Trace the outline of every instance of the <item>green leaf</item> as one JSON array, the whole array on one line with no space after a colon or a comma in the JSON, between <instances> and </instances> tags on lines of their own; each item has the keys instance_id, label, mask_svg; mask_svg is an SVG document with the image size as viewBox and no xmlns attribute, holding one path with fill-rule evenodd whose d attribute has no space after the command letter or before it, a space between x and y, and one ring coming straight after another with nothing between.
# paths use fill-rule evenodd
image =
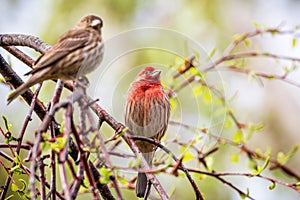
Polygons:
<instances>
[{"instance_id":1,"label":"green leaf","mask_svg":"<svg viewBox=\"0 0 300 200\"><path fill-rule=\"evenodd\" d=\"M247 38L245 38L244 41L245 46L248 47L251 45L251 41Z\"/></svg>"},{"instance_id":2,"label":"green leaf","mask_svg":"<svg viewBox=\"0 0 300 200\"><path fill-rule=\"evenodd\" d=\"M1 83L5 83L5 79L2 77L0 77L0 81Z\"/></svg>"},{"instance_id":3,"label":"green leaf","mask_svg":"<svg viewBox=\"0 0 300 200\"><path fill-rule=\"evenodd\" d=\"M67 137L57 137L55 141L56 142L51 143L51 149L56 152L58 153L66 146L68 141L69 141L69 138Z\"/></svg>"},{"instance_id":4,"label":"green leaf","mask_svg":"<svg viewBox=\"0 0 300 200\"><path fill-rule=\"evenodd\" d=\"M201 174L197 174L197 178L198 176L199 180L202 180L206 178L207 176L208 175Z\"/></svg>"},{"instance_id":5,"label":"green leaf","mask_svg":"<svg viewBox=\"0 0 300 200\"><path fill-rule=\"evenodd\" d=\"M230 117L226 117L225 121L224 122L224 127L228 129L231 129L233 124L232 119Z\"/></svg>"},{"instance_id":6,"label":"green leaf","mask_svg":"<svg viewBox=\"0 0 300 200\"><path fill-rule=\"evenodd\" d=\"M291 71L295 71L298 70L299 67L297 67L299 66L294 64L292 67Z\"/></svg>"},{"instance_id":7,"label":"green leaf","mask_svg":"<svg viewBox=\"0 0 300 200\"><path fill-rule=\"evenodd\" d=\"M299 148L299 144L296 145L292 148L294 149L292 149L286 154L282 153L284 152L279 152L277 155L277 160L281 165L285 165L292 156L297 152Z\"/></svg>"},{"instance_id":8,"label":"green leaf","mask_svg":"<svg viewBox=\"0 0 300 200\"><path fill-rule=\"evenodd\" d=\"M14 195L11 195L7 197L6 196L5 200L8 200L14 197Z\"/></svg>"},{"instance_id":9,"label":"green leaf","mask_svg":"<svg viewBox=\"0 0 300 200\"><path fill-rule=\"evenodd\" d=\"M22 188L19 190L25 192L26 188L27 188L27 184L25 180L21 179L18 180L21 182L22 182Z\"/></svg>"},{"instance_id":10,"label":"green leaf","mask_svg":"<svg viewBox=\"0 0 300 200\"><path fill-rule=\"evenodd\" d=\"M297 189L300 189L300 182L297 182L295 185Z\"/></svg>"},{"instance_id":11,"label":"green leaf","mask_svg":"<svg viewBox=\"0 0 300 200\"><path fill-rule=\"evenodd\" d=\"M239 154L233 153L235 154L231 154L230 158L232 162L237 163L239 162Z\"/></svg>"},{"instance_id":12,"label":"green leaf","mask_svg":"<svg viewBox=\"0 0 300 200\"><path fill-rule=\"evenodd\" d=\"M258 148L256 150L255 148L255 153L258 154L262 154L262 150Z\"/></svg>"},{"instance_id":13,"label":"green leaf","mask_svg":"<svg viewBox=\"0 0 300 200\"><path fill-rule=\"evenodd\" d=\"M60 124L59 131L60 133L64 133L64 129L65 123L64 121Z\"/></svg>"},{"instance_id":14,"label":"green leaf","mask_svg":"<svg viewBox=\"0 0 300 200\"><path fill-rule=\"evenodd\" d=\"M205 103L209 104L210 105L212 101L212 96L210 92L211 91L206 88L204 91L203 95Z\"/></svg>"},{"instance_id":15,"label":"green leaf","mask_svg":"<svg viewBox=\"0 0 300 200\"><path fill-rule=\"evenodd\" d=\"M287 161L285 154L283 152L279 152L277 155L277 161L282 165L284 165Z\"/></svg>"},{"instance_id":16,"label":"green leaf","mask_svg":"<svg viewBox=\"0 0 300 200\"><path fill-rule=\"evenodd\" d=\"M196 97L201 95L201 93L202 95L205 88L202 86L197 86L199 87L194 87L193 89L193 93L195 96Z\"/></svg>"},{"instance_id":17,"label":"green leaf","mask_svg":"<svg viewBox=\"0 0 300 200\"><path fill-rule=\"evenodd\" d=\"M237 61L233 59L231 60L227 60L224 62L223 62L226 67L238 66Z\"/></svg>"},{"instance_id":18,"label":"green leaf","mask_svg":"<svg viewBox=\"0 0 300 200\"><path fill-rule=\"evenodd\" d=\"M241 143L243 140L243 133L240 129L238 130L234 133L233 140L235 143Z\"/></svg>"},{"instance_id":19,"label":"green leaf","mask_svg":"<svg viewBox=\"0 0 300 200\"><path fill-rule=\"evenodd\" d=\"M269 156L271 155L267 156L267 158L266 158L264 163L262 167L261 166L262 170L262 171L266 169L270 162L270 160L271 156Z\"/></svg>"},{"instance_id":20,"label":"green leaf","mask_svg":"<svg viewBox=\"0 0 300 200\"><path fill-rule=\"evenodd\" d=\"M101 168L100 169L101 176L100 179L100 183L103 184L107 184L110 180L110 178L112 174L112 170L108 169L104 167L103 167Z\"/></svg>"},{"instance_id":21,"label":"green leaf","mask_svg":"<svg viewBox=\"0 0 300 200\"><path fill-rule=\"evenodd\" d=\"M118 180L120 183L125 185L129 183L128 180L123 177L118 177Z\"/></svg>"},{"instance_id":22,"label":"green leaf","mask_svg":"<svg viewBox=\"0 0 300 200\"><path fill-rule=\"evenodd\" d=\"M296 47L297 43L297 38L293 38L292 41L292 46L293 48Z\"/></svg>"},{"instance_id":23,"label":"green leaf","mask_svg":"<svg viewBox=\"0 0 300 200\"><path fill-rule=\"evenodd\" d=\"M296 144L293 148L293 149L288 152L287 155L289 158L291 157L298 151L300 144Z\"/></svg>"},{"instance_id":24,"label":"green leaf","mask_svg":"<svg viewBox=\"0 0 300 200\"><path fill-rule=\"evenodd\" d=\"M18 174L19 175L23 174L23 169L19 166L21 165L17 165L9 170L11 171L9 172L13 172L14 174Z\"/></svg>"},{"instance_id":25,"label":"green leaf","mask_svg":"<svg viewBox=\"0 0 300 200\"><path fill-rule=\"evenodd\" d=\"M19 155L15 153L14 161L16 165L20 165L20 161L21 163Z\"/></svg>"},{"instance_id":26,"label":"green leaf","mask_svg":"<svg viewBox=\"0 0 300 200\"><path fill-rule=\"evenodd\" d=\"M206 160L207 167L209 172L212 172L213 168L214 161L213 157L209 156L211 157L206 157L205 161Z\"/></svg>"},{"instance_id":27,"label":"green leaf","mask_svg":"<svg viewBox=\"0 0 300 200\"><path fill-rule=\"evenodd\" d=\"M12 141L13 141L13 137L11 133L12 132L7 132L5 135L5 143L8 144Z\"/></svg>"},{"instance_id":28,"label":"green leaf","mask_svg":"<svg viewBox=\"0 0 300 200\"><path fill-rule=\"evenodd\" d=\"M130 167L130 169L133 165L133 160L134 159L130 158L128 163L128 167Z\"/></svg>"},{"instance_id":29,"label":"green leaf","mask_svg":"<svg viewBox=\"0 0 300 200\"><path fill-rule=\"evenodd\" d=\"M249 189L250 188L247 188L247 192L245 194L241 193L240 192L240 197L243 199L247 199L245 198L249 197L250 192Z\"/></svg>"},{"instance_id":30,"label":"green leaf","mask_svg":"<svg viewBox=\"0 0 300 200\"><path fill-rule=\"evenodd\" d=\"M209 58L212 58L214 55L217 49L215 48L213 48L209 54Z\"/></svg>"},{"instance_id":31,"label":"green leaf","mask_svg":"<svg viewBox=\"0 0 300 200\"><path fill-rule=\"evenodd\" d=\"M17 185L13 183L12 182L11 189L13 192L17 192L19 189Z\"/></svg>"},{"instance_id":32,"label":"green leaf","mask_svg":"<svg viewBox=\"0 0 300 200\"><path fill-rule=\"evenodd\" d=\"M259 86L263 86L264 85L262 79L256 75L257 74L253 71L249 71L251 72L248 72L248 80L250 83L253 82L254 79L258 84Z\"/></svg>"},{"instance_id":33,"label":"green leaf","mask_svg":"<svg viewBox=\"0 0 300 200\"><path fill-rule=\"evenodd\" d=\"M263 165L261 166L257 166L257 169L253 170L253 174L254 176L258 175L265 169L266 169L270 162L270 157L272 156L268 156L265 161Z\"/></svg>"},{"instance_id":34,"label":"green leaf","mask_svg":"<svg viewBox=\"0 0 300 200\"><path fill-rule=\"evenodd\" d=\"M258 132L263 130L264 128L264 124L263 123L259 123L257 124L250 124L249 127L250 132Z\"/></svg>"},{"instance_id":35,"label":"green leaf","mask_svg":"<svg viewBox=\"0 0 300 200\"><path fill-rule=\"evenodd\" d=\"M259 28L261 27L261 24L258 22L254 22L252 23L254 27Z\"/></svg>"},{"instance_id":36,"label":"green leaf","mask_svg":"<svg viewBox=\"0 0 300 200\"><path fill-rule=\"evenodd\" d=\"M240 41L244 40L246 37L246 35L244 34L236 34L234 35L233 36L233 41L237 42Z\"/></svg>"},{"instance_id":37,"label":"green leaf","mask_svg":"<svg viewBox=\"0 0 300 200\"><path fill-rule=\"evenodd\" d=\"M273 190L276 186L276 183L275 182L271 182L273 183L269 186L269 190Z\"/></svg>"},{"instance_id":38,"label":"green leaf","mask_svg":"<svg viewBox=\"0 0 300 200\"><path fill-rule=\"evenodd\" d=\"M204 78L203 77L203 75L197 68L193 67L189 69L189 73L190 71L194 76L195 74L195 79L199 78L198 79Z\"/></svg>"},{"instance_id":39,"label":"green leaf","mask_svg":"<svg viewBox=\"0 0 300 200\"><path fill-rule=\"evenodd\" d=\"M278 32L278 30L277 29L273 29L270 31L272 36L275 36Z\"/></svg>"},{"instance_id":40,"label":"green leaf","mask_svg":"<svg viewBox=\"0 0 300 200\"><path fill-rule=\"evenodd\" d=\"M185 145L180 146L179 151L181 155L182 157L184 153L185 154L188 150L189 152L189 147L191 146L187 144Z\"/></svg>"},{"instance_id":41,"label":"green leaf","mask_svg":"<svg viewBox=\"0 0 300 200\"><path fill-rule=\"evenodd\" d=\"M244 141L247 141L252 138L253 135L258 132L262 131L264 127L264 124L262 123L258 123L260 124L249 124L248 127L249 132L247 134L244 139L246 140Z\"/></svg>"},{"instance_id":42,"label":"green leaf","mask_svg":"<svg viewBox=\"0 0 300 200\"><path fill-rule=\"evenodd\" d=\"M182 163L183 161L183 163L193 159L196 157L189 151L188 151L184 153Z\"/></svg>"},{"instance_id":43,"label":"green leaf","mask_svg":"<svg viewBox=\"0 0 300 200\"><path fill-rule=\"evenodd\" d=\"M178 105L178 103L176 99L174 98L170 98L169 101L170 99L170 104L171 110L176 110L176 109Z\"/></svg>"},{"instance_id":44,"label":"green leaf","mask_svg":"<svg viewBox=\"0 0 300 200\"><path fill-rule=\"evenodd\" d=\"M2 114L2 118L4 122L6 130L9 132L10 132L12 125L13 124L9 124L7 118L3 115Z\"/></svg>"}]
</instances>

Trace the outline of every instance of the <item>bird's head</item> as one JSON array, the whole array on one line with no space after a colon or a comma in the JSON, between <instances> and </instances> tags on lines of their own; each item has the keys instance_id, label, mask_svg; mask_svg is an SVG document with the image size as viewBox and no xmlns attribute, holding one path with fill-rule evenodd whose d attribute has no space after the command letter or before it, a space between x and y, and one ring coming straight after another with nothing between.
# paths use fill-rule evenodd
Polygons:
<instances>
[{"instance_id":1,"label":"bird's head","mask_svg":"<svg viewBox=\"0 0 300 200\"><path fill-rule=\"evenodd\" d=\"M98 31L101 31L101 29L103 26L103 22L101 18L95 15L88 15L84 17L77 23L76 28L92 28Z\"/></svg>"},{"instance_id":2,"label":"bird's head","mask_svg":"<svg viewBox=\"0 0 300 200\"><path fill-rule=\"evenodd\" d=\"M160 81L160 78L161 70L156 69L152 67L148 66L149 67L144 68L138 75L136 79L137 80L156 81L154 82Z\"/></svg>"}]
</instances>

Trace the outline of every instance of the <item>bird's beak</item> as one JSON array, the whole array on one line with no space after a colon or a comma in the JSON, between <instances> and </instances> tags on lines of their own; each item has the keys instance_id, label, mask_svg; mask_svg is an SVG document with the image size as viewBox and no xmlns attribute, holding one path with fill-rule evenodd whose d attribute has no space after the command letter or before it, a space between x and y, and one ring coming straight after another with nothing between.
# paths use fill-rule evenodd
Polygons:
<instances>
[{"instance_id":1,"label":"bird's beak","mask_svg":"<svg viewBox=\"0 0 300 200\"><path fill-rule=\"evenodd\" d=\"M160 78L161 70L155 70L153 71L151 76L156 79L159 79Z\"/></svg>"}]
</instances>

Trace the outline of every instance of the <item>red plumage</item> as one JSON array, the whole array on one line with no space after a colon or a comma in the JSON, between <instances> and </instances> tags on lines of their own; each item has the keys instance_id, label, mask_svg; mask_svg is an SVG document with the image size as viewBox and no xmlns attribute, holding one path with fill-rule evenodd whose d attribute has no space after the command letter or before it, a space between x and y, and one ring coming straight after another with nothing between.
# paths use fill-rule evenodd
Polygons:
<instances>
[{"instance_id":1,"label":"red plumage","mask_svg":"<svg viewBox=\"0 0 300 200\"><path fill-rule=\"evenodd\" d=\"M147 67L142 70L131 84L127 94L127 98L125 108L125 124L134 135L142 136L160 140L163 136L167 128L170 114L170 105L168 96L160 82L160 75L161 71L151 67ZM152 165L152 161L156 146L144 141L136 141L136 144L150 166ZM147 179L145 173L139 173L138 176L136 188L136 193L138 197L144 197L145 191L147 184Z\"/></svg>"}]
</instances>

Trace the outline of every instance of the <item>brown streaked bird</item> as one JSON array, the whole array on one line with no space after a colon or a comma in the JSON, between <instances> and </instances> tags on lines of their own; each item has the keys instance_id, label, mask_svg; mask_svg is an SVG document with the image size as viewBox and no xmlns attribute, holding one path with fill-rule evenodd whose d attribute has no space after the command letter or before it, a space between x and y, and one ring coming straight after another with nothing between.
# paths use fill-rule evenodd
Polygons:
<instances>
[{"instance_id":1,"label":"brown streaked bird","mask_svg":"<svg viewBox=\"0 0 300 200\"><path fill-rule=\"evenodd\" d=\"M70 30L63 34L53 46L44 54L39 57L33 65L33 70L27 73L26 75L32 75L27 82L23 84L10 94L7 100L9 104L16 98L27 90L32 86L40 82L51 79L74 80L79 76L82 76L94 70L102 62L104 48L101 31L103 25L103 21L100 17L93 15L87 15L80 20L73 29Z\"/></svg>"},{"instance_id":2,"label":"brown streaked bird","mask_svg":"<svg viewBox=\"0 0 300 200\"><path fill-rule=\"evenodd\" d=\"M134 135L142 136L158 140L160 140L164 135L168 125L170 114L170 104L168 96L163 87L160 80L160 75L161 71L151 67L147 67L142 70L131 84L127 94L127 98L125 108L125 124ZM151 167L154 154L157 147L156 146L145 141L141 141L135 140L136 143L140 151L149 165ZM144 198L147 184L147 178L145 173L138 173L136 188L136 196Z\"/></svg>"}]
</instances>

